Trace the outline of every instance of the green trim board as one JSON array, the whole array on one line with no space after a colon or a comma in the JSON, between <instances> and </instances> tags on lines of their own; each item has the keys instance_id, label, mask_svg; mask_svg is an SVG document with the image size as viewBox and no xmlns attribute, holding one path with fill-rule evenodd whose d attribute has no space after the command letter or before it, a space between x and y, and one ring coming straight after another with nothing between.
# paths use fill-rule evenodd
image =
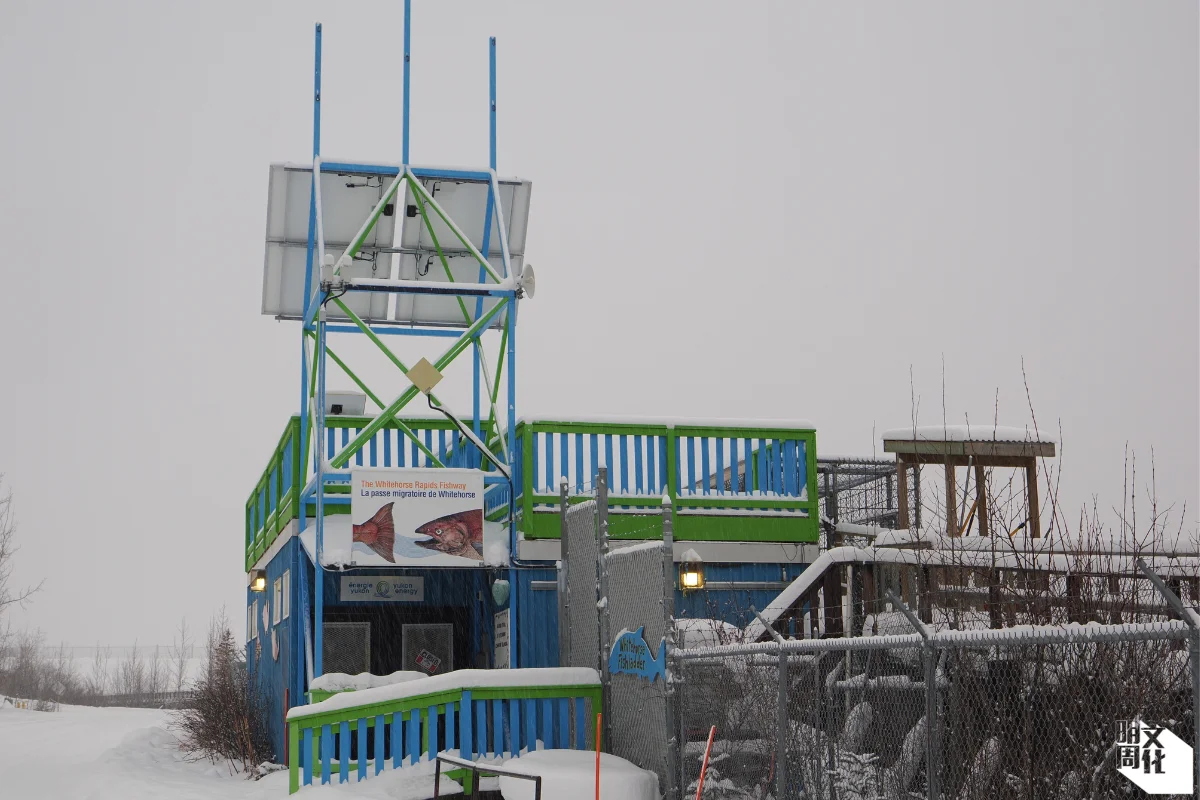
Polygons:
<instances>
[{"instance_id":1,"label":"green trim board","mask_svg":"<svg viewBox=\"0 0 1200 800\"><path fill-rule=\"evenodd\" d=\"M673 534L675 541L696 541L818 543L820 536L819 521L814 517L797 515L731 516L675 513L673 517ZM662 522L657 511L642 514L626 513L614 513L610 512L608 518L610 538L647 540L662 538ZM522 526L522 520L517 520L527 540L554 540L559 538L561 523L557 509L535 512L531 526Z\"/></svg>"}]
</instances>

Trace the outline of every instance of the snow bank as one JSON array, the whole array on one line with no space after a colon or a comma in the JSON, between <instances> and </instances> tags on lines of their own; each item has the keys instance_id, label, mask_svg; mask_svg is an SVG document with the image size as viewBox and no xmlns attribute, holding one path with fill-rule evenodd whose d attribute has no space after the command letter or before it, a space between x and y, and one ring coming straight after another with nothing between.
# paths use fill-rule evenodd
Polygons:
<instances>
[{"instance_id":1,"label":"snow bank","mask_svg":"<svg viewBox=\"0 0 1200 800\"><path fill-rule=\"evenodd\" d=\"M488 688L554 686L600 686L600 679L596 669L572 667L534 668L491 670L466 669L428 677L418 681L409 681L337 694L321 702L292 708L286 716L290 720L375 703L393 701L436 692Z\"/></svg>"},{"instance_id":2,"label":"snow bank","mask_svg":"<svg viewBox=\"0 0 1200 800\"><path fill-rule=\"evenodd\" d=\"M962 442L966 441L987 442L1024 442L1055 443L1055 439L1046 431L1035 432L1032 426L1022 427L978 425L929 425L894 429L886 431L882 434L882 440L945 442Z\"/></svg>"},{"instance_id":3,"label":"snow bank","mask_svg":"<svg viewBox=\"0 0 1200 800\"><path fill-rule=\"evenodd\" d=\"M596 757L594 752L562 749L550 749L528 753L506 761L503 768L542 777L542 798L568 798L583 795L594 797ZM600 757L600 800L659 800L657 775L616 756L602 753ZM505 800L533 800L535 784L530 780L501 776L500 789Z\"/></svg>"},{"instance_id":4,"label":"snow bank","mask_svg":"<svg viewBox=\"0 0 1200 800\"><path fill-rule=\"evenodd\" d=\"M368 673L362 673L355 675L337 672L327 673L313 680L309 689L315 691L337 692L353 690L357 691L402 683L428 677L425 673L414 671L406 671L400 670L384 676L378 676Z\"/></svg>"}]
</instances>

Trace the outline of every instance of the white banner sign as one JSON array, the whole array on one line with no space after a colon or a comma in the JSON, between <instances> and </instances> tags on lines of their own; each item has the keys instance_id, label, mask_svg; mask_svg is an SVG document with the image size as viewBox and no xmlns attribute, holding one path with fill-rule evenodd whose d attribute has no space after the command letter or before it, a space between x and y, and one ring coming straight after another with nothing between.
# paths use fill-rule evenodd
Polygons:
<instances>
[{"instance_id":1,"label":"white banner sign","mask_svg":"<svg viewBox=\"0 0 1200 800\"><path fill-rule=\"evenodd\" d=\"M412 469L358 468L351 471L352 557L356 565L443 567L475 567L484 565L484 484L482 471L466 469Z\"/></svg>"},{"instance_id":2,"label":"white banner sign","mask_svg":"<svg viewBox=\"0 0 1200 800\"><path fill-rule=\"evenodd\" d=\"M509 609L501 611L495 612L494 617L494 651L493 668L510 668L510 643L509 620Z\"/></svg>"},{"instance_id":3,"label":"white banner sign","mask_svg":"<svg viewBox=\"0 0 1200 800\"><path fill-rule=\"evenodd\" d=\"M423 577L395 576L350 576L342 575L340 586L340 601L345 602L423 602Z\"/></svg>"}]
</instances>

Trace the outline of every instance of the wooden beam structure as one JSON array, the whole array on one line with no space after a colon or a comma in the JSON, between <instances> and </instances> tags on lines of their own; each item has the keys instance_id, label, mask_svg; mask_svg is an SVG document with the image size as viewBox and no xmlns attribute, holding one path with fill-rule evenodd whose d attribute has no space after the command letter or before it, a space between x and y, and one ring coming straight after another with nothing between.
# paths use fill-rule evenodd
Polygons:
<instances>
[{"instance_id":1,"label":"wooden beam structure","mask_svg":"<svg viewBox=\"0 0 1200 800\"><path fill-rule=\"evenodd\" d=\"M953 439L939 440L923 436L919 438L884 438L883 452L896 454L898 462L898 484L900 488L898 526L907 529L913 516L907 494L908 468L919 468L921 464L941 465L945 471L945 531L947 536L956 537L962 534L958 522L959 502L957 496L956 468L963 467L974 470L976 485L975 512L979 519L981 537L990 535L986 489L986 469L991 468L1009 468L1022 470L1025 475L1028 503L1027 534L1032 538L1041 538L1040 506L1037 473L1037 459L1055 457L1054 442L1034 441L959 440Z\"/></svg>"}]
</instances>

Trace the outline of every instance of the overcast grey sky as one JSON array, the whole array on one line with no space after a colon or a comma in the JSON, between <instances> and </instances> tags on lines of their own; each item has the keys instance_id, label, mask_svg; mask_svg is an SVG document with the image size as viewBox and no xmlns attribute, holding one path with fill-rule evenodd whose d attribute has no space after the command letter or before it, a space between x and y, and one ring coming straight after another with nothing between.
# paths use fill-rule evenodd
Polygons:
<instances>
[{"instance_id":1,"label":"overcast grey sky","mask_svg":"<svg viewBox=\"0 0 1200 800\"><path fill-rule=\"evenodd\" d=\"M1198 156L1198 20L1195 2L920 4L414 2L412 155L416 163L486 165L487 36L499 36L500 171L534 181L527 255L539 272L539 296L521 306L518 412L812 418L822 453L869 455L880 446L874 432L910 422L910 366L924 423L942 421L942 357L950 422L990 420L998 391L1002 424L1028 421L1020 364L1023 357L1040 424L1063 428L1063 500L1074 509L1095 493L1104 507L1120 503L1125 442L1147 463L1154 447L1160 498L1189 506L1189 530L1198 501ZM312 23L324 22L324 154L364 160L400 160L402 3L9 3L0 32L0 143L8 157L0 200L0 236L9 255L0 307L0 469L15 496L22 548L14 578L46 588L13 624L41 626L53 642L167 642L181 614L200 626L221 603L243 617L243 505L298 398L298 326L259 316L268 163L311 156ZM377 360L365 371L390 396L401 384Z\"/></svg>"}]
</instances>

